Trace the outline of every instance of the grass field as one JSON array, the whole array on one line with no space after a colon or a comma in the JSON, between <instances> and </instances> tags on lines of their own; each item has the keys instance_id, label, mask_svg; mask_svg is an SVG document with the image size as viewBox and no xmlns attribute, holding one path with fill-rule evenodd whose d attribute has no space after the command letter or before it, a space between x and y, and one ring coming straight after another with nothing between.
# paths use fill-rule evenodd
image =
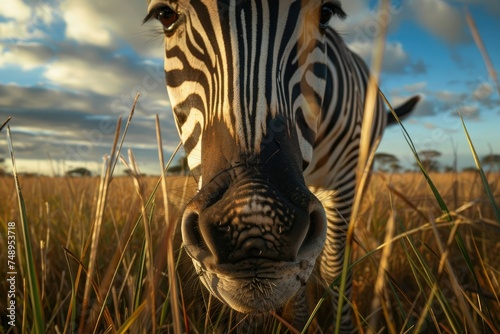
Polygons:
<instances>
[{"instance_id":1,"label":"grass field","mask_svg":"<svg viewBox=\"0 0 500 334\"><path fill-rule=\"evenodd\" d=\"M0 333L259 333L259 316L247 321L210 297L193 272L191 262L182 249L177 222L183 207L195 192L194 181L185 177L162 178L133 176L112 178L112 166L117 160L110 159L103 169L103 177L65 178L0 176ZM363 197L355 225L352 258L353 296L347 301L353 309L353 321L359 333L500 333L500 173L485 173L476 172L436 174L416 173L394 174L373 174ZM324 333L332 333L336 318L327 302L320 298L317 305L312 305L310 333L318 322L324 326ZM272 333L301 333L274 314L268 314ZM468 23L479 49L485 52L474 24ZM382 54L381 47L374 61L376 74L380 70ZM121 154L117 144L118 134L109 155L113 158ZM340 286L340 279L324 289L324 295ZM495 73L487 56L485 62L490 74ZM373 81L371 96L375 102L376 87ZM130 157L128 163L133 171L134 161ZM496 73L492 80L497 83Z\"/></svg>"},{"instance_id":2,"label":"grass field","mask_svg":"<svg viewBox=\"0 0 500 334\"><path fill-rule=\"evenodd\" d=\"M194 192L194 183L185 177L170 177L166 179L167 189L154 192L158 177L117 177L110 182L109 189L103 189L99 178L75 178L21 177L19 181L25 204L27 236L30 240L32 258L27 254L14 178L3 176L0 180L1 264L4 269L7 265L7 247L8 222L16 223L16 327L8 326L9 318L2 316L3 331L10 333L36 332L38 327L49 333L129 332L134 333L175 333L179 330L194 333L227 332L238 327L229 311L210 299L190 269L190 261L180 249L179 236L173 237L167 225L177 220L180 210ZM451 221L447 218L422 174L374 174L364 197L360 218L357 225L353 260L354 294L352 301L357 329L364 332L414 333L498 333L500 326L500 228L478 173L430 174L448 209ZM487 178L497 203L500 196L500 175L492 173ZM4 278L0 282L1 296L9 289L9 283ZM170 272L167 265L170 246L173 251ZM276 332L287 327L277 319ZM4 314L6 298L1 298L0 307ZM382 255L388 244L391 249L388 257ZM163 199L166 192L169 202L166 211ZM218 325L228 323L230 328L217 329ZM386 268L385 275L378 274L381 267ZM35 286L30 285L30 276L34 281ZM106 200L101 197L107 191Z\"/></svg>"}]
</instances>

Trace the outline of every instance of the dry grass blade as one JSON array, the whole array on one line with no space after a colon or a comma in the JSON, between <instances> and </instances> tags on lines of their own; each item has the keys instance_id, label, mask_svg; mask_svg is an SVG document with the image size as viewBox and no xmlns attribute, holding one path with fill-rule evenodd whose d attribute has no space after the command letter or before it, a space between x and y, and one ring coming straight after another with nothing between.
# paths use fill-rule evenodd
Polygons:
<instances>
[{"instance_id":1,"label":"dry grass blade","mask_svg":"<svg viewBox=\"0 0 500 334\"><path fill-rule=\"evenodd\" d=\"M112 176L117 163L119 159L120 154L124 141L133 117L138 100L140 96L140 93L137 93L132 106L123 132L122 137L119 143L118 149L116 149L116 140L114 143L112 147L111 158L112 156L112 167L110 171L110 175Z\"/></svg>"},{"instance_id":2,"label":"dry grass blade","mask_svg":"<svg viewBox=\"0 0 500 334\"><path fill-rule=\"evenodd\" d=\"M480 34L478 30L474 20L467 7L465 7L466 16L466 20L474 40L482 56L487 68L490 78L492 79L496 86L498 94L500 95L500 86L497 74L495 70L490 57L487 51Z\"/></svg>"},{"instance_id":3,"label":"dry grass blade","mask_svg":"<svg viewBox=\"0 0 500 334\"><path fill-rule=\"evenodd\" d=\"M27 311L27 307L28 303L27 298L28 300L29 294L27 293L26 284L26 279L23 279L23 315L21 329L21 333L27 333L26 326L27 326L26 321L27 323L26 315L28 314Z\"/></svg>"},{"instance_id":4,"label":"dry grass blade","mask_svg":"<svg viewBox=\"0 0 500 334\"><path fill-rule=\"evenodd\" d=\"M166 168L164 164L162 141L160 124L158 115L156 115L156 128L158 151L161 174L161 181L163 196L165 215L165 221L167 228L167 240L169 241L167 244L167 268L169 280L170 300L172 316L173 318L174 332L179 333L183 332L182 325L182 317L180 307L182 303L179 292L179 286L177 280L177 276L175 268L175 261L173 245L174 241L174 235L176 223L176 219L174 217L170 217L169 205L166 180L165 174L167 169L180 146L179 144L176 151L172 154ZM185 322L187 326L187 321L185 321Z\"/></svg>"},{"instance_id":5,"label":"dry grass blade","mask_svg":"<svg viewBox=\"0 0 500 334\"><path fill-rule=\"evenodd\" d=\"M75 318L76 320L76 286L75 281L73 277L69 259L69 257L76 258L66 247L62 246L64 251L64 255L68 269L70 278L71 286L71 297L70 302L63 331L65 333L69 332L74 333L75 329L74 327L76 323ZM83 266L80 267L83 268Z\"/></svg>"},{"instance_id":6,"label":"dry grass blade","mask_svg":"<svg viewBox=\"0 0 500 334\"><path fill-rule=\"evenodd\" d=\"M481 163L471 139L464 121L462 116L463 115L459 114L465 134L474 160L479 172L486 193L491 205L497 221L500 223L500 210L497 205L495 198L483 169Z\"/></svg>"},{"instance_id":7,"label":"dry grass blade","mask_svg":"<svg viewBox=\"0 0 500 334\"><path fill-rule=\"evenodd\" d=\"M474 247L474 249L477 255L478 261L480 265L483 272L484 277L485 277L491 292L492 292L495 299L498 304L500 305L500 301L498 293L500 292L500 290L497 289L499 288L495 288L494 285L483 260L480 254L481 254L478 248L477 241L473 239L472 238L472 243Z\"/></svg>"},{"instance_id":8,"label":"dry grass blade","mask_svg":"<svg viewBox=\"0 0 500 334\"><path fill-rule=\"evenodd\" d=\"M300 332L296 329L289 323L275 312L276 311L271 311L270 314L274 317L287 328L290 333L296 334L300 334Z\"/></svg>"},{"instance_id":9,"label":"dry grass blade","mask_svg":"<svg viewBox=\"0 0 500 334\"><path fill-rule=\"evenodd\" d=\"M37 275L38 271L36 270L34 256L32 248L31 239L29 231L28 220L25 203L21 189L17 172L16 161L12 141L11 131L9 126L7 126L7 139L11 158L13 175L14 177L21 221L21 226L22 238L24 245L24 260L26 268L25 272L28 277L28 293L25 293L25 296L29 295L32 308L32 314L34 322L34 332L40 334L45 333L45 322L39 289L37 279ZM25 317L23 317L23 329L24 325ZM25 308L27 303L24 303Z\"/></svg>"},{"instance_id":10,"label":"dry grass blade","mask_svg":"<svg viewBox=\"0 0 500 334\"><path fill-rule=\"evenodd\" d=\"M429 175L421 161L414 144L410 136L403 125L400 122L401 129L408 144L413 154L422 174L425 178L438 204L442 211L443 216L442 218L450 222L454 228L455 222L451 216L450 211L441 194L438 190L434 182ZM481 301L484 304L485 297L482 291L481 285L474 269L474 266L468 253L463 239L460 232L454 233L455 241L466 264L468 269L472 276ZM381 93L382 96L393 114L396 114L390 105L385 96ZM449 309L449 306L446 301L439 297L438 301ZM451 321L454 317L452 313L448 311L447 318ZM430 303L428 302L425 309L427 311L430 307ZM485 312L489 315L489 310L486 306ZM435 293L432 293L430 299L431 301ZM423 323L423 317L421 317L421 326ZM470 318L465 319L470 321ZM458 321L452 320L456 323Z\"/></svg>"},{"instance_id":11,"label":"dry grass blade","mask_svg":"<svg viewBox=\"0 0 500 334\"><path fill-rule=\"evenodd\" d=\"M395 222L396 220L394 210L389 218L387 225L386 231L385 240L386 247L384 247L378 270L374 288L375 292L375 296L372 302L371 310L373 314L382 305L384 305L388 302L385 297L385 281L386 272L388 272L389 262L389 258L391 254L392 246L392 241L395 231ZM370 329L367 333L372 333L371 328L377 328L377 322L378 318L377 313L370 321ZM387 321L389 327L388 329L390 333L396 333L396 330L394 326L393 321ZM385 311L387 317L387 310L386 312ZM386 309L384 306L384 310Z\"/></svg>"},{"instance_id":12,"label":"dry grass blade","mask_svg":"<svg viewBox=\"0 0 500 334\"><path fill-rule=\"evenodd\" d=\"M144 191L143 187L140 181L140 176L141 174L136 160L131 149L128 153L131 170L135 189L140 201L141 214L145 236L144 239L144 256L146 268L146 295L145 299L148 303L151 317L151 331L156 333L156 297L155 293L156 281L154 273L154 264L153 259L154 255L153 246L153 242L151 232L151 225L146 210L147 205L143 195Z\"/></svg>"},{"instance_id":13,"label":"dry grass blade","mask_svg":"<svg viewBox=\"0 0 500 334\"><path fill-rule=\"evenodd\" d=\"M105 157L103 168L104 170L101 179L96 210L94 224L93 222L91 237L87 244L90 249L88 272L84 289L82 315L80 321L79 333L87 333L91 331L90 328L93 328L91 321L86 322L88 303L92 285L96 271L97 257L99 246L99 239L104 213L105 204L108 193L111 174L110 173L111 168L110 164L109 157ZM121 122L121 118L120 117L115 134L115 138L113 148L115 151ZM85 249L81 259L85 258Z\"/></svg>"},{"instance_id":14,"label":"dry grass blade","mask_svg":"<svg viewBox=\"0 0 500 334\"><path fill-rule=\"evenodd\" d=\"M361 200L369 169L370 164L369 159L370 154L373 156L378 144L378 142L371 147L370 143L372 135L372 131L374 119L374 113L377 101L379 76L381 71L386 35L389 22L386 15L379 15L380 30L375 43L375 48L373 54L371 70L365 100L360 141L360 152L356 172L356 183L355 198L351 213L350 222L347 233L342 276L339 291L340 295L344 295L351 253L351 249L353 241L354 229L361 205ZM337 313L336 317L335 334L339 333L342 314L343 299L339 298ZM379 12L387 13L390 4L389 0L381 0ZM372 150L370 153L370 146Z\"/></svg>"},{"instance_id":15,"label":"dry grass blade","mask_svg":"<svg viewBox=\"0 0 500 334\"><path fill-rule=\"evenodd\" d=\"M458 224L454 224L447 243L446 247L443 245L436 226L434 219L429 219L435 239L434 239L441 255L438 268L437 277L432 287L432 290L428 299L428 302L422 314L426 313L438 291L438 284L443 274L443 269L446 267L453 291L454 291L454 295L458 300L458 304L461 309L463 317L469 325L469 328L472 333L477 333L477 330L472 319L472 317L468 310L464 299L463 298L460 286L455 271L448 258L451 245L453 244L458 228ZM416 327L417 333L422 326L424 317L422 316Z\"/></svg>"},{"instance_id":16,"label":"dry grass blade","mask_svg":"<svg viewBox=\"0 0 500 334\"><path fill-rule=\"evenodd\" d=\"M4 130L3 129L8 123L11 119L11 117L8 117L0 127L0 131Z\"/></svg>"},{"instance_id":17,"label":"dry grass blade","mask_svg":"<svg viewBox=\"0 0 500 334\"><path fill-rule=\"evenodd\" d=\"M139 307L135 309L135 310L127 319L124 323L116 332L116 334L123 334L128 333L133 324L137 321L138 321L139 317L144 310L145 310L147 305L147 301L144 301Z\"/></svg>"},{"instance_id":18,"label":"dry grass blade","mask_svg":"<svg viewBox=\"0 0 500 334\"><path fill-rule=\"evenodd\" d=\"M121 117L118 118L115 134L109 157L105 157L103 173L101 177L101 181L98 196L95 218L92 228L91 238L86 245L90 248L88 275L84 289L82 315L80 322L79 333L86 333L97 329L98 323L93 321L86 321L86 315L91 287L96 271L96 262L99 245L99 240L103 219L105 207L109 192L109 187L111 183L114 169L119 158L121 149L136 106L139 95L137 95L129 115L121 140L119 140L121 127ZM86 247L82 255L82 259L85 257ZM98 305L100 309L102 305Z\"/></svg>"},{"instance_id":19,"label":"dry grass blade","mask_svg":"<svg viewBox=\"0 0 500 334\"><path fill-rule=\"evenodd\" d=\"M492 333L496 334L500 334L500 330L497 328L495 328L495 324L493 324L491 320L486 316L485 316L483 312L471 299L466 293L463 293L463 296L471 307L482 320L483 321L488 325L491 332Z\"/></svg>"},{"instance_id":20,"label":"dry grass blade","mask_svg":"<svg viewBox=\"0 0 500 334\"><path fill-rule=\"evenodd\" d=\"M84 263L81 262L79 258L68 249L63 246L62 248L63 248L68 266L69 268L69 258L73 259L73 260L79 264L79 270L81 270L88 275L88 271L85 267ZM105 309L104 312L106 321L108 328L113 326L113 323L111 315L107 309ZM100 299L99 288L99 287L95 281L94 280L91 284L93 290L96 294L99 301L102 305L104 301ZM69 316L75 313L69 313L68 316Z\"/></svg>"}]
</instances>

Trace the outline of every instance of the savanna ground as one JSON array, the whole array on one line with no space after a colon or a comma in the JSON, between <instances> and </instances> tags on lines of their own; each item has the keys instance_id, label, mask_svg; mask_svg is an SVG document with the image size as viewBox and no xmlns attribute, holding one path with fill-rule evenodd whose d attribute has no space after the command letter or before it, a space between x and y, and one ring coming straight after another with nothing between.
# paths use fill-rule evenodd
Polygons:
<instances>
[{"instance_id":1,"label":"savanna ground","mask_svg":"<svg viewBox=\"0 0 500 334\"><path fill-rule=\"evenodd\" d=\"M172 236L171 224L176 222L181 209L193 194L195 188L191 178L167 176L164 189L158 177L129 176L112 178L108 187L97 177L74 178L20 177L19 182L24 200L26 217L21 217L14 177L0 177L0 243L2 332L11 333L45 332L50 333L179 333L213 333L222 323L227 327L218 331L225 333L242 328L232 313L211 299L190 269L191 263L180 247L180 238ZM429 174L440 194L437 200L422 173L390 174L374 173L363 198L361 214L356 226L353 253L353 321L360 332L403 333L498 333L500 328L500 226L478 172ZM16 223L16 327L9 326L5 311L9 286L6 280L8 222ZM494 200L498 203L500 196L500 173L486 173ZM285 331L298 332L276 317L273 332ZM27 253L23 224L30 239L31 255ZM318 320L334 323L335 316ZM440 199L444 202L449 212L445 214ZM319 307L328 310L328 304L324 303Z\"/></svg>"},{"instance_id":2,"label":"savanna ground","mask_svg":"<svg viewBox=\"0 0 500 334\"><path fill-rule=\"evenodd\" d=\"M182 209L195 191L192 180L184 177L154 178L131 173L129 177L111 177L117 158L108 160L102 179L89 177L79 178L20 177L17 186L14 177L0 176L0 333L203 333L254 332L256 322L244 321L208 295L191 269L191 262L181 248L181 241L175 227ZM429 174L419 173L393 174L374 174L365 192L354 231L352 257L353 295L348 302L353 310L353 323L360 333L500 333L500 188L500 174L480 172ZM334 332L336 316L329 313L329 304L320 300L310 318L327 325L326 333ZM270 332L299 332L273 313ZM7 310L8 295L15 292L15 313ZM484 47L476 32L474 39L484 54ZM12 270L16 272L14 281L7 281ZM490 62L485 60L490 73L495 73ZM128 166L134 171L134 160L129 158ZM111 157L117 157L115 141ZM340 280L330 286L338 289ZM474 33L476 25L468 24Z\"/></svg>"}]
</instances>

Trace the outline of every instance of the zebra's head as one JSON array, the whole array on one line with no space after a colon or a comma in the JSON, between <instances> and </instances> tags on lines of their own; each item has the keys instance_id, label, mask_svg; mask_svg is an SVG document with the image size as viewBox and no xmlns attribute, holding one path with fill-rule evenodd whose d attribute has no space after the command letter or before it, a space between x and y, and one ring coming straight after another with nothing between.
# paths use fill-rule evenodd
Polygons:
<instances>
[{"instance_id":1,"label":"zebra's head","mask_svg":"<svg viewBox=\"0 0 500 334\"><path fill-rule=\"evenodd\" d=\"M326 218L321 202L306 188L303 172L311 160L326 84L327 58L324 32L332 16L344 14L338 1L298 0L149 0L147 20L155 18L163 25L165 39L165 69L167 88L178 128L193 174L199 178L199 192L186 207L182 220L183 242L205 286L216 296L239 312L264 312L284 306L305 284L323 247L326 235Z\"/></svg>"}]
</instances>

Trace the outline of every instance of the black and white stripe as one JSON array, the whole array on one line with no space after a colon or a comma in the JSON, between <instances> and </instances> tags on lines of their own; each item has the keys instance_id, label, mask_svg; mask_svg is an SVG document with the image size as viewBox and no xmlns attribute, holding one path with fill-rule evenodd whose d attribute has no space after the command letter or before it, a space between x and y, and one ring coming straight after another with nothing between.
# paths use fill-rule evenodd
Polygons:
<instances>
[{"instance_id":1,"label":"black and white stripe","mask_svg":"<svg viewBox=\"0 0 500 334\"><path fill-rule=\"evenodd\" d=\"M298 184L305 182L322 202L328 222L325 246L318 262L320 277L329 285L341 272L344 254L346 230L354 195L356 170L366 89L369 73L363 61L349 50L336 32L321 22L325 13L344 15L338 1L301 0L150 0L148 19L157 16L166 6L179 15L175 30L165 32L165 69L168 92L190 168L198 178L200 191L212 187L223 195L230 184L214 187L213 182L223 183L220 178L221 173L236 174L227 177L228 183L239 178L237 170L245 166L259 170L255 177L273 178L278 171L265 172L267 164L277 153L283 155L292 165L282 166L285 171L296 168L301 175ZM381 135L387 123L387 115L380 100L377 104L372 132L372 143ZM219 278L208 279L205 274L205 283L215 295L219 295L218 286ZM406 114L417 101L414 100L399 111ZM206 271L202 262L194 262L199 271ZM201 194L195 201L209 197L213 195ZM261 198L268 205L278 201ZM266 184L260 188L265 193L270 192ZM245 199L238 198L238 205L243 206ZM349 329L349 319L347 315L344 323Z\"/></svg>"}]
</instances>

